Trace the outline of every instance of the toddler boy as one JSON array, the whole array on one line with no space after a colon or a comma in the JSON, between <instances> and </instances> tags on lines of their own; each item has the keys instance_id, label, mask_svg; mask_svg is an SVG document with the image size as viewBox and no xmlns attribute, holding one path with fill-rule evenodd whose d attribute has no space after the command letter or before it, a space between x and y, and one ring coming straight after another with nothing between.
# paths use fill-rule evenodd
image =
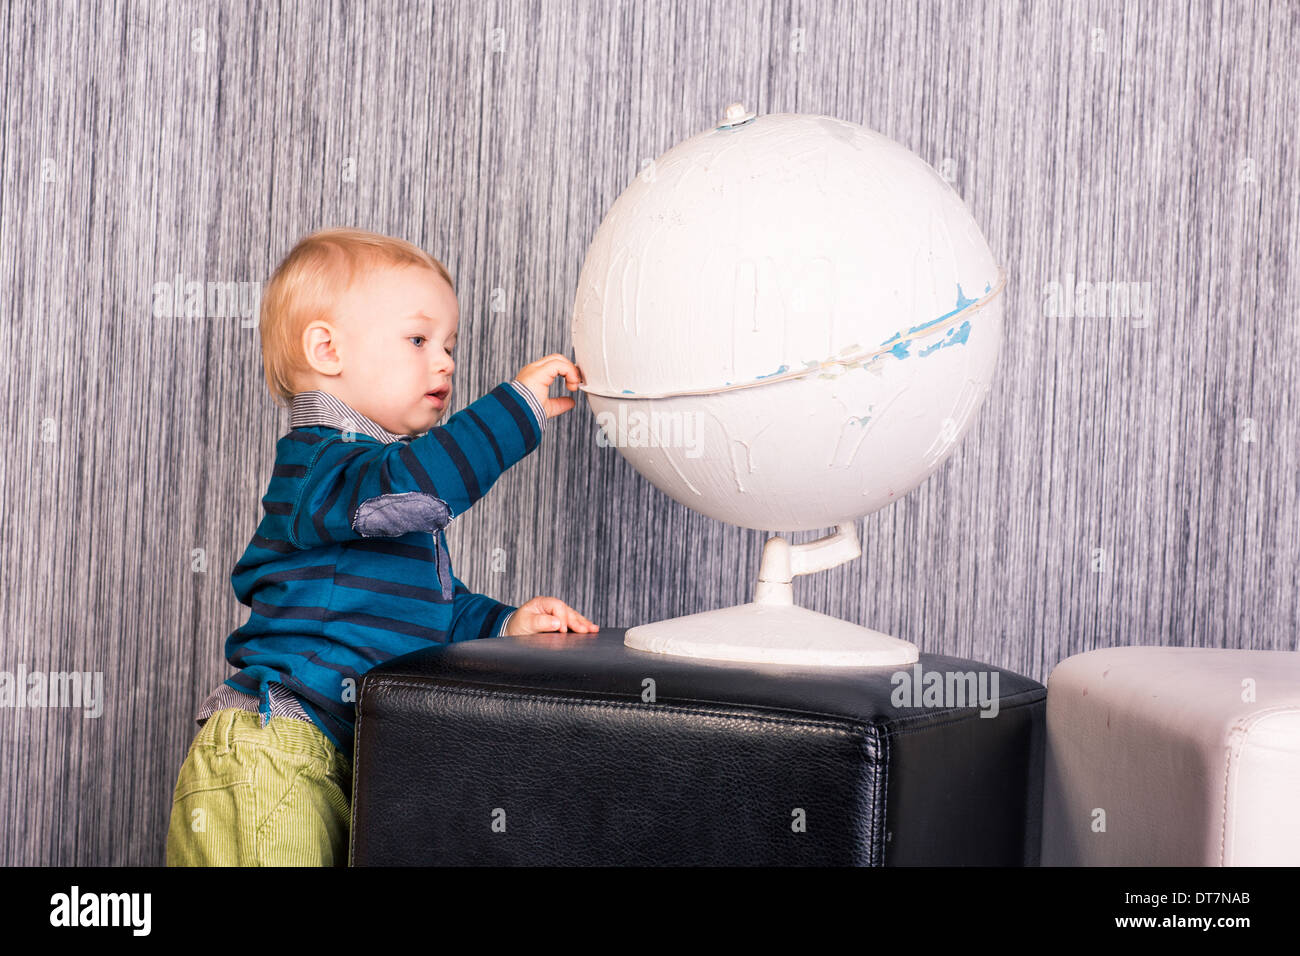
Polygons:
<instances>
[{"instance_id":1,"label":"toddler boy","mask_svg":"<svg viewBox=\"0 0 1300 956\"><path fill-rule=\"evenodd\" d=\"M346 865L350 822L351 768L356 693L361 674L382 662L436 643L552 631L596 632L597 626L553 596L539 596L516 608L470 591L452 572L443 529L487 492L499 476L538 446L546 420L574 408L573 398L549 398L548 389L558 374L573 391L583 379L576 365L557 353L532 363L438 426L450 397L459 312L451 279L441 263L408 242L358 230L333 228L302 239L277 268L263 295L260 324L266 378L275 397L290 406L290 432L279 441L261 523L231 576L236 596L251 608L249 621L228 636L225 656L238 669L200 706L198 731L178 775L167 841L167 865Z\"/></svg>"}]
</instances>

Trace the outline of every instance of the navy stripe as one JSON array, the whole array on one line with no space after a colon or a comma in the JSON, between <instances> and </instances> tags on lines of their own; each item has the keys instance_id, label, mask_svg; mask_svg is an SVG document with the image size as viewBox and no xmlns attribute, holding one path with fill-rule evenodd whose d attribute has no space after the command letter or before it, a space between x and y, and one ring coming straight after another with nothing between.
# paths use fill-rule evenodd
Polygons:
<instances>
[{"instance_id":1,"label":"navy stripe","mask_svg":"<svg viewBox=\"0 0 1300 956\"><path fill-rule=\"evenodd\" d=\"M432 548L405 541L399 538L376 537L349 542L349 551L361 551L394 556L429 563L434 562L434 552ZM417 534L427 534L422 531Z\"/></svg>"},{"instance_id":2,"label":"navy stripe","mask_svg":"<svg viewBox=\"0 0 1300 956\"><path fill-rule=\"evenodd\" d=\"M394 618L377 615L358 613L344 613L330 611L331 621L341 624L350 624L356 626L388 631L428 640L445 642L447 632L442 629Z\"/></svg>"},{"instance_id":3,"label":"navy stripe","mask_svg":"<svg viewBox=\"0 0 1300 956\"><path fill-rule=\"evenodd\" d=\"M228 684L232 683L238 685L239 689L245 690L256 695L260 689L258 681L248 678L248 676L241 672L233 675L226 680Z\"/></svg>"},{"instance_id":4,"label":"navy stripe","mask_svg":"<svg viewBox=\"0 0 1300 956\"><path fill-rule=\"evenodd\" d=\"M537 426L542 429L547 421L544 407L532 390L516 379L508 383L523 397L535 417Z\"/></svg>"},{"instance_id":5,"label":"navy stripe","mask_svg":"<svg viewBox=\"0 0 1300 956\"><path fill-rule=\"evenodd\" d=\"M254 549L282 554L291 554L298 550L289 542L265 537L256 532L251 540L250 549ZM241 560L241 564L245 563Z\"/></svg>"},{"instance_id":6,"label":"navy stripe","mask_svg":"<svg viewBox=\"0 0 1300 956\"><path fill-rule=\"evenodd\" d=\"M357 670L353 667L339 665L324 659L317 652L305 652L304 659L320 666L330 671L336 672L346 678L355 678L359 676ZM358 648L369 656L376 656L387 653L367 646ZM327 695L325 699L336 701L337 697ZM389 658L397 655L388 653Z\"/></svg>"},{"instance_id":7,"label":"navy stripe","mask_svg":"<svg viewBox=\"0 0 1300 956\"><path fill-rule=\"evenodd\" d=\"M489 638L495 635L498 629L501 618L505 616L509 611L507 607L503 605L487 615L477 635L477 639L484 639Z\"/></svg>"},{"instance_id":8,"label":"navy stripe","mask_svg":"<svg viewBox=\"0 0 1300 956\"><path fill-rule=\"evenodd\" d=\"M346 484L340 480L335 486L328 498L312 516L313 526L319 539L327 542L333 540L326 527L326 520L340 494L345 490ZM369 449L365 448L357 448L350 451L336 462L332 463L332 467L338 472L343 472L354 458L368 453Z\"/></svg>"},{"instance_id":9,"label":"navy stripe","mask_svg":"<svg viewBox=\"0 0 1300 956\"><path fill-rule=\"evenodd\" d=\"M399 453L400 458L416 481L420 491L442 498L436 486L421 464L415 452L407 445Z\"/></svg>"},{"instance_id":10,"label":"navy stripe","mask_svg":"<svg viewBox=\"0 0 1300 956\"><path fill-rule=\"evenodd\" d=\"M515 421L526 449L530 450L537 445L538 441L535 422L531 415L519 404L519 395L512 389L498 385L489 394L495 397L507 410Z\"/></svg>"},{"instance_id":11,"label":"navy stripe","mask_svg":"<svg viewBox=\"0 0 1300 956\"><path fill-rule=\"evenodd\" d=\"M257 577L254 583L255 587L266 586L292 580L303 580L330 579L335 574L335 567L332 563L323 565L307 566L266 573Z\"/></svg>"},{"instance_id":12,"label":"navy stripe","mask_svg":"<svg viewBox=\"0 0 1300 956\"><path fill-rule=\"evenodd\" d=\"M498 463L498 469L504 471L506 467L505 461L499 446L487 425L472 409L465 409L465 413L471 420L475 422L483 433L490 445Z\"/></svg>"},{"instance_id":13,"label":"navy stripe","mask_svg":"<svg viewBox=\"0 0 1300 956\"><path fill-rule=\"evenodd\" d=\"M320 435L312 432L295 429L282 437L287 440L306 444L313 445L325 440L325 436Z\"/></svg>"},{"instance_id":14,"label":"navy stripe","mask_svg":"<svg viewBox=\"0 0 1300 956\"><path fill-rule=\"evenodd\" d=\"M269 620L306 620L319 621L324 620L330 609L325 607L290 605L275 605L254 598L251 607L254 614Z\"/></svg>"},{"instance_id":15,"label":"navy stripe","mask_svg":"<svg viewBox=\"0 0 1300 956\"><path fill-rule=\"evenodd\" d=\"M303 652L302 658L340 677L355 677L357 672L354 668L337 664L320 658L315 652ZM235 663L254 659L272 652L245 647L237 650L228 656L231 663ZM244 679L249 676L245 673L231 676L231 680L240 679ZM254 679L252 685L253 693L257 693L258 683ZM295 639L301 641L311 641L312 639L299 636ZM293 679L291 674L286 674L283 679L287 682ZM276 639L283 643L284 637ZM331 677L332 680L337 681L337 677Z\"/></svg>"},{"instance_id":16,"label":"navy stripe","mask_svg":"<svg viewBox=\"0 0 1300 956\"><path fill-rule=\"evenodd\" d=\"M454 465L460 477L462 484L470 498L477 499L482 496L479 486L477 475L464 452L451 434L443 427L430 432L447 453Z\"/></svg>"},{"instance_id":17,"label":"navy stripe","mask_svg":"<svg viewBox=\"0 0 1300 956\"><path fill-rule=\"evenodd\" d=\"M354 523L358 510L360 492L365 483L365 479L373 462L368 460L362 464L358 479L353 486L348 505L347 518L350 527L356 528Z\"/></svg>"},{"instance_id":18,"label":"navy stripe","mask_svg":"<svg viewBox=\"0 0 1300 956\"><path fill-rule=\"evenodd\" d=\"M441 590L422 587L379 578L341 574L334 577L337 586L423 601L430 603L446 603L441 594Z\"/></svg>"}]
</instances>

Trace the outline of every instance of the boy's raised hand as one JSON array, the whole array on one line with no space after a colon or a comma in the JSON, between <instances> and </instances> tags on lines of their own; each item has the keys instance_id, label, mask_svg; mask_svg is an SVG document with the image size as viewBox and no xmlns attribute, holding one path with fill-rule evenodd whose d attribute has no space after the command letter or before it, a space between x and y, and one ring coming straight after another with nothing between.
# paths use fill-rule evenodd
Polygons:
<instances>
[{"instance_id":1,"label":"boy's raised hand","mask_svg":"<svg viewBox=\"0 0 1300 956\"><path fill-rule=\"evenodd\" d=\"M599 627L554 596L537 596L516 609L503 636L522 636L556 631L567 632L571 630L577 633L595 633Z\"/></svg>"},{"instance_id":2,"label":"boy's raised hand","mask_svg":"<svg viewBox=\"0 0 1300 956\"><path fill-rule=\"evenodd\" d=\"M560 353L552 353L524 367L515 377L520 382L530 389L539 400L548 419L553 418L575 407L574 399L567 397L551 398L548 394L550 386L555 377L563 376L567 388L574 392L584 380L581 372L576 365Z\"/></svg>"}]
</instances>

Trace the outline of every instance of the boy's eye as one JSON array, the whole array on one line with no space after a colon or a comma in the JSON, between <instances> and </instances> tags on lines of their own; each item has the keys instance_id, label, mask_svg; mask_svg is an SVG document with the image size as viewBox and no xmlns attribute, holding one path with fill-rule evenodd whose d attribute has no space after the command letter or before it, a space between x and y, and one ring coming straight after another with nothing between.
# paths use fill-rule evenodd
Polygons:
<instances>
[{"instance_id":1,"label":"boy's eye","mask_svg":"<svg viewBox=\"0 0 1300 956\"><path fill-rule=\"evenodd\" d=\"M424 336L408 336L409 341L417 342L417 348L422 346L419 344L427 340ZM446 347L446 350L449 355L453 354L455 350L455 346Z\"/></svg>"}]
</instances>

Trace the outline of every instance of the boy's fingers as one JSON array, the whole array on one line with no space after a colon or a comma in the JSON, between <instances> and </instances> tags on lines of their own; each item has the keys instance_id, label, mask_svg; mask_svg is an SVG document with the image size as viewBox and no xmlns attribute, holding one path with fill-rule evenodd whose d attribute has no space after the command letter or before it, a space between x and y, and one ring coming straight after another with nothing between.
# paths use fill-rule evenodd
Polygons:
<instances>
[{"instance_id":1,"label":"boy's fingers","mask_svg":"<svg viewBox=\"0 0 1300 956\"><path fill-rule=\"evenodd\" d=\"M547 388L555 377L563 375L566 389L577 392L585 382L585 378L578 367L562 356L556 356L537 361L532 367L540 373L536 380L532 380L532 375L522 371L516 377L541 389Z\"/></svg>"},{"instance_id":2,"label":"boy's fingers","mask_svg":"<svg viewBox=\"0 0 1300 956\"><path fill-rule=\"evenodd\" d=\"M545 614L546 625L553 628L564 629L562 617L566 609L565 605L557 599L549 596L543 596L539 601L540 608Z\"/></svg>"},{"instance_id":3,"label":"boy's fingers","mask_svg":"<svg viewBox=\"0 0 1300 956\"><path fill-rule=\"evenodd\" d=\"M597 626L587 618L574 611L574 618L586 631L591 632L598 630Z\"/></svg>"},{"instance_id":4,"label":"boy's fingers","mask_svg":"<svg viewBox=\"0 0 1300 956\"><path fill-rule=\"evenodd\" d=\"M575 404L574 400L566 397L560 398L547 398L544 408L548 418L554 418L574 408Z\"/></svg>"},{"instance_id":5,"label":"boy's fingers","mask_svg":"<svg viewBox=\"0 0 1300 956\"><path fill-rule=\"evenodd\" d=\"M555 603L556 605L556 617L560 624L560 630L567 633L571 626L577 629L576 613L563 602L557 599Z\"/></svg>"},{"instance_id":6,"label":"boy's fingers","mask_svg":"<svg viewBox=\"0 0 1300 956\"><path fill-rule=\"evenodd\" d=\"M573 389L584 381L581 371L572 360L560 353L553 353L540 361L549 366L559 365L560 369L552 374L563 374L569 388Z\"/></svg>"},{"instance_id":7,"label":"boy's fingers","mask_svg":"<svg viewBox=\"0 0 1300 956\"><path fill-rule=\"evenodd\" d=\"M563 632L568 632L571 626L575 631L587 632L599 630L595 624L559 599L549 596L542 596L537 599L540 615L546 626L557 628Z\"/></svg>"}]
</instances>

